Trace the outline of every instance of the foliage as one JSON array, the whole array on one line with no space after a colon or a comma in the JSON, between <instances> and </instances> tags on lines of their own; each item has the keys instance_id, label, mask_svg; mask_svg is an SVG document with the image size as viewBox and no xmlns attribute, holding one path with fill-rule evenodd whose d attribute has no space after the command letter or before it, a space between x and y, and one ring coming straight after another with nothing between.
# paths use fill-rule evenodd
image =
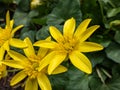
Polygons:
<instances>
[{"instance_id":1,"label":"foliage","mask_svg":"<svg viewBox=\"0 0 120 90\"><path fill-rule=\"evenodd\" d=\"M97 30L95 32L88 40L89 41L93 41L97 43L101 44L104 46L104 50L97 52L85 53L91 61L92 62L93 70L92 74L88 75L89 74L84 73L77 69L72 65L69 62L65 63L61 63L65 66L68 67L68 71L64 73L57 75L53 75L49 76L49 77L52 87L53 90L120 90L120 37L120 5L119 0L41 0L42 4L37 6L34 8L30 8L30 4L31 0L0 0L0 27L4 27L5 25L5 16L7 11L9 10L11 15L11 16L15 21L14 27L19 26L17 25L23 24L24 26L21 30L17 31L17 33L15 37L19 38L23 40L25 37L29 37L33 43L38 40L42 40L46 38L50 35L48 31L50 25L56 26L60 31L65 21L70 18L73 17L77 20L77 25L85 19L87 18L91 18L92 20L89 26L94 25L100 25L100 28ZM9 72L8 76L1 79L0 82L0 90L6 90L7 86L8 90L22 90L22 83L19 84L13 87L10 87L8 81L13 77L16 72L16 70L12 71L10 67L8 71ZM22 53L22 51L12 47L15 50Z\"/></svg>"}]
</instances>

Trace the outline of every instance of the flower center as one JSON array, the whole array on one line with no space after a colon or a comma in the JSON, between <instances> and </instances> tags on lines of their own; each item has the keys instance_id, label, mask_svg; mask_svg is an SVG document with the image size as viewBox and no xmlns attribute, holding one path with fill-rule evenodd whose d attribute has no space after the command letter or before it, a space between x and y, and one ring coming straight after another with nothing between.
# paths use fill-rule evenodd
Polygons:
<instances>
[{"instance_id":1,"label":"flower center","mask_svg":"<svg viewBox=\"0 0 120 90\"><path fill-rule=\"evenodd\" d=\"M70 39L66 39L61 43L60 44L60 49L61 49L67 53L69 53L74 50L75 46L76 46L76 42L74 38Z\"/></svg>"},{"instance_id":2,"label":"flower center","mask_svg":"<svg viewBox=\"0 0 120 90\"><path fill-rule=\"evenodd\" d=\"M28 65L25 69L25 73L32 79L32 78L36 78L39 72L38 73L37 67L39 66L38 63L32 62L32 63Z\"/></svg>"},{"instance_id":3,"label":"flower center","mask_svg":"<svg viewBox=\"0 0 120 90\"><path fill-rule=\"evenodd\" d=\"M0 28L0 46L2 46L5 42L6 41L9 39L10 39L10 30L4 29L1 30Z\"/></svg>"},{"instance_id":4,"label":"flower center","mask_svg":"<svg viewBox=\"0 0 120 90\"><path fill-rule=\"evenodd\" d=\"M40 57L35 55L32 55L28 57L29 61L30 61L26 68L25 69L26 74L32 79L37 77L37 75L41 72L38 71L39 63L41 60L41 58Z\"/></svg>"}]
</instances>

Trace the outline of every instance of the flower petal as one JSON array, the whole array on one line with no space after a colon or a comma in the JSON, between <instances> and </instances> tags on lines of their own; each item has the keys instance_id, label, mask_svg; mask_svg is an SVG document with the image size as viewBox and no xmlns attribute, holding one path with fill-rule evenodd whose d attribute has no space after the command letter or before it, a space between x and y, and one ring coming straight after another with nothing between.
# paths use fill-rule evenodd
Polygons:
<instances>
[{"instance_id":1,"label":"flower petal","mask_svg":"<svg viewBox=\"0 0 120 90\"><path fill-rule=\"evenodd\" d=\"M48 78L45 74L40 74L40 76L39 74L37 78L38 82L39 86L40 86L41 90L52 90L50 82Z\"/></svg>"},{"instance_id":2,"label":"flower petal","mask_svg":"<svg viewBox=\"0 0 120 90\"><path fill-rule=\"evenodd\" d=\"M14 24L14 20L10 20L10 25L12 31L12 29Z\"/></svg>"},{"instance_id":3,"label":"flower petal","mask_svg":"<svg viewBox=\"0 0 120 90\"><path fill-rule=\"evenodd\" d=\"M8 40L3 44L3 48L8 51L9 51L10 47L9 46L9 41Z\"/></svg>"},{"instance_id":4,"label":"flower petal","mask_svg":"<svg viewBox=\"0 0 120 90\"><path fill-rule=\"evenodd\" d=\"M50 62L53 58L53 57L56 53L56 51L53 51L51 52L41 60L38 70L40 71L50 63Z\"/></svg>"},{"instance_id":5,"label":"flower petal","mask_svg":"<svg viewBox=\"0 0 120 90\"><path fill-rule=\"evenodd\" d=\"M6 26L9 27L10 27L10 15L9 11L7 11L6 18Z\"/></svg>"},{"instance_id":6,"label":"flower petal","mask_svg":"<svg viewBox=\"0 0 120 90\"><path fill-rule=\"evenodd\" d=\"M65 40L64 39L61 33L56 27L52 26L50 26L49 30L50 28L50 33L52 36L57 42L61 41Z\"/></svg>"},{"instance_id":7,"label":"flower petal","mask_svg":"<svg viewBox=\"0 0 120 90\"><path fill-rule=\"evenodd\" d=\"M28 37L24 39L24 41L28 47L23 49L24 52L27 57L32 56L30 55L35 55L34 47L33 47L32 43Z\"/></svg>"},{"instance_id":8,"label":"flower petal","mask_svg":"<svg viewBox=\"0 0 120 90\"><path fill-rule=\"evenodd\" d=\"M91 42L82 42L84 43L80 43L79 46L79 51L82 52L89 52L98 51L103 49L103 46L99 44Z\"/></svg>"},{"instance_id":9,"label":"flower petal","mask_svg":"<svg viewBox=\"0 0 120 90\"><path fill-rule=\"evenodd\" d=\"M18 26L12 30L11 35L13 37L16 31L20 30L24 25L20 25Z\"/></svg>"},{"instance_id":10,"label":"flower petal","mask_svg":"<svg viewBox=\"0 0 120 90\"><path fill-rule=\"evenodd\" d=\"M71 53L70 52L69 56L71 63L76 67L82 71L86 73L91 74L92 72L92 67L90 62L88 58L83 54L78 52L79 51L75 51Z\"/></svg>"},{"instance_id":11,"label":"flower petal","mask_svg":"<svg viewBox=\"0 0 120 90\"><path fill-rule=\"evenodd\" d=\"M18 48L26 48L27 47L26 43L19 39L13 38L11 39L10 40L10 45Z\"/></svg>"},{"instance_id":12,"label":"flower petal","mask_svg":"<svg viewBox=\"0 0 120 90\"><path fill-rule=\"evenodd\" d=\"M26 63L27 59L25 56L19 53L12 50L11 49L8 53L10 56L11 57L15 60L18 61L25 63Z\"/></svg>"},{"instance_id":13,"label":"flower petal","mask_svg":"<svg viewBox=\"0 0 120 90\"><path fill-rule=\"evenodd\" d=\"M39 48L37 55L38 56L42 57L41 58L45 57L45 56L48 52L49 49L45 48Z\"/></svg>"},{"instance_id":14,"label":"flower petal","mask_svg":"<svg viewBox=\"0 0 120 90\"><path fill-rule=\"evenodd\" d=\"M23 69L24 68L22 64L20 63L22 62L11 60L5 60L1 62L6 65L14 68Z\"/></svg>"},{"instance_id":15,"label":"flower petal","mask_svg":"<svg viewBox=\"0 0 120 90\"><path fill-rule=\"evenodd\" d=\"M2 47L0 47L0 61L3 60L3 59L5 53L5 49Z\"/></svg>"},{"instance_id":16,"label":"flower petal","mask_svg":"<svg viewBox=\"0 0 120 90\"><path fill-rule=\"evenodd\" d=\"M50 49L57 47L59 45L57 43L53 41L41 40L36 42L32 45L41 47L46 48L52 48Z\"/></svg>"},{"instance_id":17,"label":"flower petal","mask_svg":"<svg viewBox=\"0 0 120 90\"><path fill-rule=\"evenodd\" d=\"M51 60L49 65L48 68L48 73L49 75L52 74L53 71L64 61L67 55L65 52L65 54L61 53L57 53L57 52L51 57L53 58L49 60Z\"/></svg>"},{"instance_id":18,"label":"flower petal","mask_svg":"<svg viewBox=\"0 0 120 90\"><path fill-rule=\"evenodd\" d=\"M74 36L76 39L80 39L79 38L82 34L83 33L85 32L87 28L89 23L90 23L91 19L85 19L85 20L81 22L81 23L76 30Z\"/></svg>"},{"instance_id":19,"label":"flower petal","mask_svg":"<svg viewBox=\"0 0 120 90\"><path fill-rule=\"evenodd\" d=\"M45 48L39 48L37 55L38 56L40 56L42 58L47 54L49 49ZM44 40L51 41L51 37L49 37Z\"/></svg>"},{"instance_id":20,"label":"flower petal","mask_svg":"<svg viewBox=\"0 0 120 90\"><path fill-rule=\"evenodd\" d=\"M25 85L25 90L38 90L38 88L37 79L32 79L28 78Z\"/></svg>"},{"instance_id":21,"label":"flower petal","mask_svg":"<svg viewBox=\"0 0 120 90\"><path fill-rule=\"evenodd\" d=\"M60 65L51 73L53 74L57 74L65 72L68 70L67 68L61 65Z\"/></svg>"},{"instance_id":22,"label":"flower petal","mask_svg":"<svg viewBox=\"0 0 120 90\"><path fill-rule=\"evenodd\" d=\"M11 87L12 86L18 83L24 79L27 75L28 74L24 74L26 73L22 70L23 71L18 72L12 79L10 82Z\"/></svg>"},{"instance_id":23,"label":"flower petal","mask_svg":"<svg viewBox=\"0 0 120 90\"><path fill-rule=\"evenodd\" d=\"M80 42L82 42L88 39L95 30L99 28L99 25L95 25L90 27L81 35L82 36L78 38L80 38Z\"/></svg>"},{"instance_id":24,"label":"flower petal","mask_svg":"<svg viewBox=\"0 0 120 90\"><path fill-rule=\"evenodd\" d=\"M71 38L73 35L75 28L76 23L74 18L70 18L72 19L68 19L65 23L63 29L63 33L65 37L67 37Z\"/></svg>"}]
</instances>

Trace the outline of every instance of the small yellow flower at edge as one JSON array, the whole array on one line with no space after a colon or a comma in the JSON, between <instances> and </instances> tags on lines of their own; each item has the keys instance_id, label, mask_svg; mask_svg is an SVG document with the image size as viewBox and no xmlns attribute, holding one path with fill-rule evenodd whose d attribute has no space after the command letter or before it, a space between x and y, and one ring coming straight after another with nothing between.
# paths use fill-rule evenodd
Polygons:
<instances>
[{"instance_id":1,"label":"small yellow flower at edge","mask_svg":"<svg viewBox=\"0 0 120 90\"><path fill-rule=\"evenodd\" d=\"M42 5L42 0L31 0L31 9L35 8L40 5Z\"/></svg>"},{"instance_id":2,"label":"small yellow flower at edge","mask_svg":"<svg viewBox=\"0 0 120 90\"><path fill-rule=\"evenodd\" d=\"M5 50L9 51L9 45L19 48L23 48L27 47L27 46L23 41L19 39L13 38L16 31L18 31L21 27L22 29L23 25L20 25L15 28L13 28L14 20L10 20L10 16L9 11L7 11L6 18L6 24L5 28L0 27L0 60L2 60L5 52Z\"/></svg>"},{"instance_id":3,"label":"small yellow flower at edge","mask_svg":"<svg viewBox=\"0 0 120 90\"><path fill-rule=\"evenodd\" d=\"M41 40L34 43L34 46L37 46L51 49L53 51L47 55L41 62L41 68L39 68L40 70L46 66L49 65L48 68L48 73L51 74L55 68L63 62L68 57L73 65L82 71L86 73L91 74L92 72L92 66L90 61L89 60L83 53L88 52L98 51L103 49L103 46L99 44L87 41L86 41L91 35L95 30L99 28L99 25L95 25L88 28L87 29L89 22L90 24L91 19L86 19L78 26L76 30L75 29L76 23L74 18L69 18L65 23L63 29L63 34L55 27L54 26L50 26L49 29L51 35L55 41L51 41Z\"/></svg>"}]
</instances>

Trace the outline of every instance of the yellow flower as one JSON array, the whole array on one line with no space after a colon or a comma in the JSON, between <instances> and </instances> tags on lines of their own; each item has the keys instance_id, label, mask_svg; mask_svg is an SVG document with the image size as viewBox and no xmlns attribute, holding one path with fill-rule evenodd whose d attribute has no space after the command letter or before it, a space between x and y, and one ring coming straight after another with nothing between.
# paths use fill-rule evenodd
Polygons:
<instances>
[{"instance_id":1,"label":"yellow flower","mask_svg":"<svg viewBox=\"0 0 120 90\"><path fill-rule=\"evenodd\" d=\"M47 67L44 68L40 71L37 69L40 68L39 63L41 63L41 60L45 57L48 52L48 49L42 48L39 49L36 55L33 45L32 47L32 45L31 40L30 42L29 38L25 38L24 41L28 46L28 47L23 49L24 52L26 56L23 55L17 52L11 50L7 53L14 59L12 60L7 60L3 61L4 64L14 68L16 68L20 69L20 73L19 71L12 79L10 83L12 86L18 83L24 79L26 78L25 86L25 90L38 90L38 85L40 86L41 90L52 90L51 87L50 81L49 80L47 76ZM59 65L61 66L59 66L54 70L52 74L55 74L65 72L67 69L63 66Z\"/></svg>"},{"instance_id":2,"label":"yellow flower","mask_svg":"<svg viewBox=\"0 0 120 90\"><path fill-rule=\"evenodd\" d=\"M10 20L9 10L8 12L7 10L6 19L6 25L4 29L1 27L0 28L0 60L2 60L6 49L8 52L9 48L9 45L20 48L22 48L26 47L25 43L22 42L24 41L14 38L13 38L16 31L23 27L23 25L20 25L13 29L14 20Z\"/></svg>"},{"instance_id":3,"label":"yellow flower","mask_svg":"<svg viewBox=\"0 0 120 90\"><path fill-rule=\"evenodd\" d=\"M6 65L5 65L1 63L0 64L0 80L3 76L4 78L7 74Z\"/></svg>"},{"instance_id":4,"label":"yellow flower","mask_svg":"<svg viewBox=\"0 0 120 90\"><path fill-rule=\"evenodd\" d=\"M66 21L63 28L63 36L62 34L56 27L52 26L49 27L49 30L51 35L55 41L45 41L47 40L37 41L38 42L34 43L34 46L38 46L46 48L48 48L52 49L52 52L47 55L41 62L41 68L38 69L40 69L44 68L46 65L50 65L48 67L48 73L51 74L54 69L64 61L65 61L66 58L69 58L72 64L76 67L82 71L88 73L89 75L92 71L92 66L89 60L83 53L88 52L96 51L104 49L102 48L104 47L99 44L91 42L86 41L94 31L98 28L99 28L99 25L95 25L88 28L87 29L89 22L90 24L91 19L87 19L82 22L75 31L75 27L76 25L75 20L76 19L72 18Z\"/></svg>"},{"instance_id":5,"label":"yellow flower","mask_svg":"<svg viewBox=\"0 0 120 90\"><path fill-rule=\"evenodd\" d=\"M3 64L2 65L2 60L0 60L0 79L7 76L7 66ZM5 60L8 60L10 58L8 54L5 55Z\"/></svg>"},{"instance_id":6,"label":"yellow flower","mask_svg":"<svg viewBox=\"0 0 120 90\"><path fill-rule=\"evenodd\" d=\"M31 0L31 7L32 9L42 4L42 1L40 0Z\"/></svg>"}]
</instances>

